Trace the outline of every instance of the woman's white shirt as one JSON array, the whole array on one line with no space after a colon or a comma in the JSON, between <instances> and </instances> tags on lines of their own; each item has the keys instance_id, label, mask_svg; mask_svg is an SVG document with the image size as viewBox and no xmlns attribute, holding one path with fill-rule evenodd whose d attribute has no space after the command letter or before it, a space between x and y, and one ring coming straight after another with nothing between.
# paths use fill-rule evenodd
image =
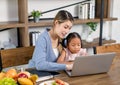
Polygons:
<instances>
[{"instance_id":1,"label":"woman's white shirt","mask_svg":"<svg viewBox=\"0 0 120 85\"><path fill-rule=\"evenodd\" d=\"M54 53L57 58L59 55L59 53L58 48L53 48Z\"/></svg>"}]
</instances>

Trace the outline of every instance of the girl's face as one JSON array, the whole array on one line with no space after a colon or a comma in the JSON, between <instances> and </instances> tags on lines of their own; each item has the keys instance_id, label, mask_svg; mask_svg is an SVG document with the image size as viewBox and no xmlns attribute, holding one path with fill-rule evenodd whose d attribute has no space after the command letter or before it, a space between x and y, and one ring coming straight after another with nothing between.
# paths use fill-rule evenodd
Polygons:
<instances>
[{"instance_id":1,"label":"girl's face","mask_svg":"<svg viewBox=\"0 0 120 85\"><path fill-rule=\"evenodd\" d=\"M78 53L80 50L81 46L81 42L79 38L75 38L71 39L67 46L67 47L71 53Z\"/></svg>"},{"instance_id":2,"label":"girl's face","mask_svg":"<svg viewBox=\"0 0 120 85\"><path fill-rule=\"evenodd\" d=\"M70 20L63 22L65 23L58 23L57 19L55 22L55 27L54 31L55 31L58 37L63 38L66 36L66 33L67 35L70 30L72 26L73 25L71 21L68 21Z\"/></svg>"}]
</instances>

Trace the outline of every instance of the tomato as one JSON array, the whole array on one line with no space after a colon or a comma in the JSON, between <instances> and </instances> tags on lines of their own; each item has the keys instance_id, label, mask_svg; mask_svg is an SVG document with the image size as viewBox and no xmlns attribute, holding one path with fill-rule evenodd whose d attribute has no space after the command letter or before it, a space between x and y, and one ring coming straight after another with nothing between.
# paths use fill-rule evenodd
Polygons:
<instances>
[{"instance_id":1,"label":"tomato","mask_svg":"<svg viewBox=\"0 0 120 85\"><path fill-rule=\"evenodd\" d=\"M63 81L59 79L55 79L55 82L60 85L65 85L64 81Z\"/></svg>"}]
</instances>

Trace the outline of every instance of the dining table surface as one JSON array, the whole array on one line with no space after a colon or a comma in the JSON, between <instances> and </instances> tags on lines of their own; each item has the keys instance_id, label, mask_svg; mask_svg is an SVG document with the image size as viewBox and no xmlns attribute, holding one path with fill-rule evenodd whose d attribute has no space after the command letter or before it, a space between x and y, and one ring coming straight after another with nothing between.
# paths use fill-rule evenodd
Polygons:
<instances>
[{"instance_id":1,"label":"dining table surface","mask_svg":"<svg viewBox=\"0 0 120 85\"><path fill-rule=\"evenodd\" d=\"M54 77L55 78L56 78L60 79L66 82L70 85L120 85L120 55L119 55L115 57L111 66L108 72L106 73L96 74L88 75L73 77L69 77L66 73L65 71L60 71L60 74ZM37 82L36 85L40 85L41 81L39 82ZM53 80L55 79L51 79L49 80Z\"/></svg>"}]
</instances>

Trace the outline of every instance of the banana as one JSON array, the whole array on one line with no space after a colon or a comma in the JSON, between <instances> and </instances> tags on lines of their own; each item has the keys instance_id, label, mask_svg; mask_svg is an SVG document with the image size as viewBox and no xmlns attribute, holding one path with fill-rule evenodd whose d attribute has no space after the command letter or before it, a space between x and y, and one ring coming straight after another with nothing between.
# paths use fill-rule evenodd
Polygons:
<instances>
[{"instance_id":1,"label":"banana","mask_svg":"<svg viewBox=\"0 0 120 85\"><path fill-rule=\"evenodd\" d=\"M30 79L26 78L18 78L18 81L20 85L33 85L33 83Z\"/></svg>"},{"instance_id":2,"label":"banana","mask_svg":"<svg viewBox=\"0 0 120 85\"><path fill-rule=\"evenodd\" d=\"M34 74L29 77L29 78L32 82L36 82L37 78L38 80L38 75Z\"/></svg>"}]
</instances>

